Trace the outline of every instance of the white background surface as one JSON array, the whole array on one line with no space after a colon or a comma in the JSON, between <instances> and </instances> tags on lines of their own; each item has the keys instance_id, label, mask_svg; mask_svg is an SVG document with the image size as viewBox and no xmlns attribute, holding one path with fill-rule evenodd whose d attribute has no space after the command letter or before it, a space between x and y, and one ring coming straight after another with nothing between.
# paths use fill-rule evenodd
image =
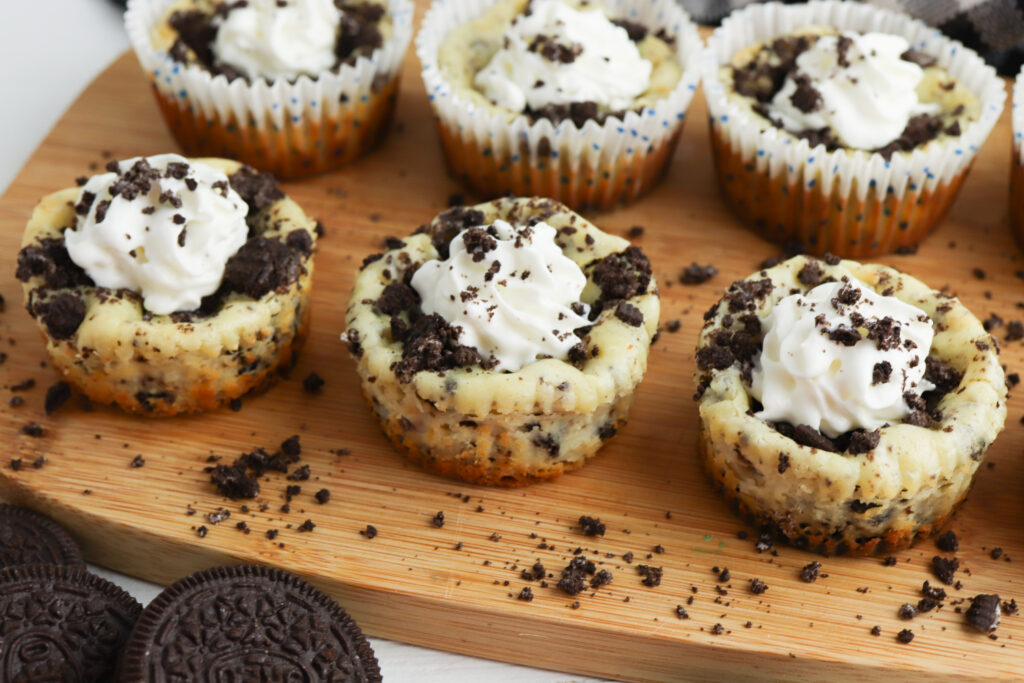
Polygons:
<instances>
[{"instance_id":1,"label":"white background surface","mask_svg":"<svg viewBox=\"0 0 1024 683\"><path fill-rule=\"evenodd\" d=\"M106 0L0 0L0 91L3 95L0 118L0 194L4 191L47 133L90 81L129 46L122 28L120 9ZM415 681L423 683L469 681L543 683L595 680L531 669L446 653L379 639L371 639L386 681ZM160 586L91 566L94 572L122 586L145 605L161 591Z\"/></svg>"}]
</instances>

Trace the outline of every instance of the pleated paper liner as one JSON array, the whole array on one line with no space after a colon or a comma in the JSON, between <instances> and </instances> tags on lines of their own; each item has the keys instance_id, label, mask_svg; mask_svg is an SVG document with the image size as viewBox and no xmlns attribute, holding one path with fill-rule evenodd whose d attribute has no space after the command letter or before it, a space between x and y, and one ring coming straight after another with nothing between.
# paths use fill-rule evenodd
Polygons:
<instances>
[{"instance_id":1,"label":"pleated paper liner","mask_svg":"<svg viewBox=\"0 0 1024 683\"><path fill-rule=\"evenodd\" d=\"M187 155L229 157L285 178L296 178L332 170L366 153L386 133L393 117L402 61L411 38L413 9L410 0L387 0L394 33L372 55L311 78L303 76L292 82L282 79L229 82L223 75L216 76L196 65L185 66L153 46L149 32L164 16L169 0L130 0L124 20L136 55L147 74L164 119Z\"/></svg>"},{"instance_id":2,"label":"pleated paper liner","mask_svg":"<svg viewBox=\"0 0 1024 683\"><path fill-rule=\"evenodd\" d=\"M842 2L816 2L798 6L754 5L734 13L714 32L701 59L701 69L710 116L712 148L721 191L731 208L748 228L775 242L800 245L804 250L819 254L828 251L844 257L861 258L915 247L936 227L954 201L976 155L1002 111L1005 95L1003 83L978 55L917 20L871 6ZM759 42L787 34L808 25L823 25L863 32L875 31L905 36L914 48L937 58L940 65L975 94L981 106L980 117L959 136L933 141L909 153L895 153L888 162L880 154L857 150L827 151L823 145L812 148L808 143L766 126L765 121L731 101L717 71L739 50Z\"/></svg>"},{"instance_id":3,"label":"pleated paper liner","mask_svg":"<svg viewBox=\"0 0 1024 683\"><path fill-rule=\"evenodd\" d=\"M1011 157L1010 182L1010 216L1012 229L1019 245L1024 249L1024 67L1014 82L1012 102L1013 151Z\"/></svg>"}]
</instances>

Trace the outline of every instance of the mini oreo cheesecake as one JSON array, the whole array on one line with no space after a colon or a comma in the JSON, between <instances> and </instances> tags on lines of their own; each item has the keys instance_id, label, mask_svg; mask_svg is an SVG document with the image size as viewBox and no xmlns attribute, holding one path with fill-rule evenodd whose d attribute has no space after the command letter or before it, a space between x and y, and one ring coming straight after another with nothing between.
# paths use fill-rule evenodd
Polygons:
<instances>
[{"instance_id":1,"label":"mini oreo cheesecake","mask_svg":"<svg viewBox=\"0 0 1024 683\"><path fill-rule=\"evenodd\" d=\"M273 379L275 371L289 368L306 335L314 249L320 225L283 194L272 176L224 159L189 160L174 153L109 162L107 172L80 181L81 186L45 196L34 211L23 237L16 275L23 284L27 310L38 323L54 366L66 380L93 401L116 404L129 413L163 416L202 411L220 406Z\"/></svg>"},{"instance_id":2,"label":"mini oreo cheesecake","mask_svg":"<svg viewBox=\"0 0 1024 683\"><path fill-rule=\"evenodd\" d=\"M188 155L234 158L282 178L298 178L332 169L363 155L387 132L394 113L402 62L412 34L412 4L407 0L252 0L228 2L217 0L128 0L125 22L128 35L168 127Z\"/></svg>"},{"instance_id":3,"label":"mini oreo cheesecake","mask_svg":"<svg viewBox=\"0 0 1024 683\"><path fill-rule=\"evenodd\" d=\"M889 552L906 546L940 528L966 496L985 452L1004 426L1006 387L995 340L959 301L889 267L838 260L798 257L734 283L706 314L697 349L697 395L701 418L700 451L712 480L741 514L780 533L797 546L827 554Z\"/></svg>"},{"instance_id":4,"label":"mini oreo cheesecake","mask_svg":"<svg viewBox=\"0 0 1024 683\"><path fill-rule=\"evenodd\" d=\"M390 250L367 258L357 277L347 313L345 336L372 410L395 445L428 470L482 484L517 486L553 477L581 466L624 425L637 386L644 375L649 345L658 325L659 298L648 260L639 248L602 231L553 200L518 198L449 209L407 239L390 241Z\"/></svg>"},{"instance_id":5,"label":"mini oreo cheesecake","mask_svg":"<svg viewBox=\"0 0 1024 683\"><path fill-rule=\"evenodd\" d=\"M606 5L570 0L439 0L426 12L417 41L423 77L435 114L449 170L483 196L536 195L553 198L576 208L608 208L620 202L634 200L658 183L670 159L698 80L697 61L702 42L692 21L673 0L620 0Z\"/></svg>"},{"instance_id":6,"label":"mini oreo cheesecake","mask_svg":"<svg viewBox=\"0 0 1024 683\"><path fill-rule=\"evenodd\" d=\"M1003 83L980 56L921 22L868 4L829 1L797 4L758 3L731 14L713 34L700 61L711 126L711 140L719 184L729 205L746 227L775 242L800 244L802 250L858 258L916 247L940 221L956 197L975 156L1001 112L1005 98Z\"/></svg>"}]
</instances>

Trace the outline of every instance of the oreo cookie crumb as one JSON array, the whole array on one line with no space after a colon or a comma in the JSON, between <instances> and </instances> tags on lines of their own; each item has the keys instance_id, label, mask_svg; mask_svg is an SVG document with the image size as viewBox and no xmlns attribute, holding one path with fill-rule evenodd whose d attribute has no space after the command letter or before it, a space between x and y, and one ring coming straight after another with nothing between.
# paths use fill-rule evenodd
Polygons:
<instances>
[{"instance_id":1,"label":"oreo cookie crumb","mask_svg":"<svg viewBox=\"0 0 1024 683\"><path fill-rule=\"evenodd\" d=\"M957 552L959 545L956 534L951 530L949 530L937 537L935 543L939 549L945 552Z\"/></svg>"},{"instance_id":2,"label":"oreo cookie crumb","mask_svg":"<svg viewBox=\"0 0 1024 683\"><path fill-rule=\"evenodd\" d=\"M637 566L637 571L644 577L642 580L642 584L649 587L655 587L661 584L663 573L663 568L642 564Z\"/></svg>"},{"instance_id":3,"label":"oreo cookie crumb","mask_svg":"<svg viewBox=\"0 0 1024 683\"><path fill-rule=\"evenodd\" d=\"M914 619L918 613L917 607L909 603L904 603L899 609L898 614L899 618L906 620Z\"/></svg>"},{"instance_id":4,"label":"oreo cookie crumb","mask_svg":"<svg viewBox=\"0 0 1024 683\"><path fill-rule=\"evenodd\" d=\"M139 454L134 457L130 463L130 468L139 468L145 466L146 462L142 455Z\"/></svg>"},{"instance_id":5,"label":"oreo cookie crumb","mask_svg":"<svg viewBox=\"0 0 1024 683\"><path fill-rule=\"evenodd\" d=\"M938 556L933 556L931 564L933 572L938 579L947 585L953 585L955 578L954 576L960 565L959 560L955 558L949 559Z\"/></svg>"},{"instance_id":6,"label":"oreo cookie crumb","mask_svg":"<svg viewBox=\"0 0 1024 683\"><path fill-rule=\"evenodd\" d=\"M638 308L629 303L621 300L617 305L615 311L615 317L626 324L633 327L639 327L644 322L644 316Z\"/></svg>"},{"instance_id":7,"label":"oreo cookie crumb","mask_svg":"<svg viewBox=\"0 0 1024 683\"><path fill-rule=\"evenodd\" d=\"M718 269L713 265L700 265L695 262L693 262L683 270L679 278L680 283L687 285L698 285L708 281L718 274Z\"/></svg>"},{"instance_id":8,"label":"oreo cookie crumb","mask_svg":"<svg viewBox=\"0 0 1024 683\"><path fill-rule=\"evenodd\" d=\"M924 596L929 599L938 602L940 602L946 599L947 595L944 589L937 587L931 586L930 582L926 580L923 584L921 591Z\"/></svg>"},{"instance_id":9,"label":"oreo cookie crumb","mask_svg":"<svg viewBox=\"0 0 1024 683\"><path fill-rule=\"evenodd\" d=\"M587 516L581 516L578 521L578 523L585 536L604 536L606 529L606 525L600 521L600 519Z\"/></svg>"},{"instance_id":10,"label":"oreo cookie crumb","mask_svg":"<svg viewBox=\"0 0 1024 683\"><path fill-rule=\"evenodd\" d=\"M756 578L750 579L750 590L753 594L758 595L762 594L768 590L768 585L764 582Z\"/></svg>"},{"instance_id":11,"label":"oreo cookie crumb","mask_svg":"<svg viewBox=\"0 0 1024 683\"><path fill-rule=\"evenodd\" d=\"M285 455L293 457L299 456L301 453L300 437L296 434L289 437L281 443L281 450ZM308 466L304 466L307 468L307 475L308 473Z\"/></svg>"},{"instance_id":12,"label":"oreo cookie crumb","mask_svg":"<svg viewBox=\"0 0 1024 683\"><path fill-rule=\"evenodd\" d=\"M801 580L808 583L813 583L819 578L822 565L818 561L813 561L803 567L800 573Z\"/></svg>"},{"instance_id":13,"label":"oreo cookie crumb","mask_svg":"<svg viewBox=\"0 0 1024 683\"><path fill-rule=\"evenodd\" d=\"M1000 596L993 594L981 594L974 597L971 605L966 612L965 617L967 623L976 630L983 633L990 633L999 626L1001 614L1001 605Z\"/></svg>"},{"instance_id":14,"label":"oreo cookie crumb","mask_svg":"<svg viewBox=\"0 0 1024 683\"><path fill-rule=\"evenodd\" d=\"M314 497L317 502L322 505L327 503L330 499L331 494L329 490L325 488L322 488L315 493Z\"/></svg>"},{"instance_id":15,"label":"oreo cookie crumb","mask_svg":"<svg viewBox=\"0 0 1024 683\"><path fill-rule=\"evenodd\" d=\"M61 408L71 397L71 387L67 382L59 381L47 389L44 405L46 414L52 414Z\"/></svg>"},{"instance_id":16,"label":"oreo cookie crumb","mask_svg":"<svg viewBox=\"0 0 1024 683\"><path fill-rule=\"evenodd\" d=\"M596 572L596 574L591 578L590 583L591 589L596 589L612 583L613 579L613 575L608 571L603 569Z\"/></svg>"},{"instance_id":17,"label":"oreo cookie crumb","mask_svg":"<svg viewBox=\"0 0 1024 683\"><path fill-rule=\"evenodd\" d=\"M319 394L325 385L325 380L319 376L316 372L312 372L304 378L302 383L304 391L311 394Z\"/></svg>"},{"instance_id":18,"label":"oreo cookie crumb","mask_svg":"<svg viewBox=\"0 0 1024 683\"><path fill-rule=\"evenodd\" d=\"M445 516L443 511L438 511L431 520L432 525L437 528L442 528L445 523Z\"/></svg>"},{"instance_id":19,"label":"oreo cookie crumb","mask_svg":"<svg viewBox=\"0 0 1024 683\"><path fill-rule=\"evenodd\" d=\"M914 634L911 630L907 629L903 629L897 634L896 639L899 643L908 644L914 639Z\"/></svg>"},{"instance_id":20,"label":"oreo cookie crumb","mask_svg":"<svg viewBox=\"0 0 1024 683\"><path fill-rule=\"evenodd\" d=\"M596 573L596 568L593 562L589 561L582 555L576 555L561 572L561 576L557 584L559 589L569 595L577 595L585 589L588 575L592 575Z\"/></svg>"},{"instance_id":21,"label":"oreo cookie crumb","mask_svg":"<svg viewBox=\"0 0 1024 683\"><path fill-rule=\"evenodd\" d=\"M25 435L34 438L40 438L45 435L45 431L41 425L33 421L24 425L20 428L20 432Z\"/></svg>"},{"instance_id":22,"label":"oreo cookie crumb","mask_svg":"<svg viewBox=\"0 0 1024 683\"><path fill-rule=\"evenodd\" d=\"M243 166L228 178L231 188L237 192L249 208L249 217L285 197L278 184L277 180L271 173L259 172L248 166Z\"/></svg>"},{"instance_id":23,"label":"oreo cookie crumb","mask_svg":"<svg viewBox=\"0 0 1024 683\"><path fill-rule=\"evenodd\" d=\"M218 493L234 500L241 499L254 498L259 494L260 488L257 476L251 476L247 474L245 465L236 464L230 465L216 465L210 474L210 478Z\"/></svg>"},{"instance_id":24,"label":"oreo cookie crumb","mask_svg":"<svg viewBox=\"0 0 1024 683\"><path fill-rule=\"evenodd\" d=\"M378 530L373 525L367 524L366 528L359 531L360 535L364 536L368 539L374 539L378 534Z\"/></svg>"}]
</instances>

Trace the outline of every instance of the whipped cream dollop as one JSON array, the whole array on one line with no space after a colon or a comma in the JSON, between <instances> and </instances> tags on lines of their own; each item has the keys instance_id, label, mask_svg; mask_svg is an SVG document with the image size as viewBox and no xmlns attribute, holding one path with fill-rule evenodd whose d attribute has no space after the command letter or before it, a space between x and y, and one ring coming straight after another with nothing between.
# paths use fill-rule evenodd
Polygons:
<instances>
[{"instance_id":1,"label":"whipped cream dollop","mask_svg":"<svg viewBox=\"0 0 1024 683\"><path fill-rule=\"evenodd\" d=\"M765 420L787 422L795 426L808 425L831 439L854 429L870 430L901 420L911 412L904 395L908 392L916 396L935 387L924 378L927 358L934 334L931 319L923 311L892 296L881 296L856 279L844 278L843 282L822 283L805 294L793 294L778 301L761 324L765 331L762 351L753 368L751 393L764 407L756 416Z\"/></svg>"},{"instance_id":2,"label":"whipped cream dollop","mask_svg":"<svg viewBox=\"0 0 1024 683\"><path fill-rule=\"evenodd\" d=\"M288 0L282 3L277 0L249 0L243 6L230 8L225 17L219 21L216 37L211 46L217 60L244 71L251 78L259 77L293 79L301 75L314 76L333 67L336 61L336 44L342 12L332 0Z\"/></svg>"},{"instance_id":3,"label":"whipped cream dollop","mask_svg":"<svg viewBox=\"0 0 1024 683\"><path fill-rule=\"evenodd\" d=\"M156 315L198 309L203 297L215 292L220 284L227 260L247 241L247 204L230 186L227 175L210 165L190 161L174 153L145 157L137 157L108 165L115 170L91 177L80 190L76 203L77 224L63 233L70 258L100 287L130 289L141 294L145 308Z\"/></svg>"},{"instance_id":4,"label":"whipped cream dollop","mask_svg":"<svg viewBox=\"0 0 1024 683\"><path fill-rule=\"evenodd\" d=\"M579 300L587 280L579 265L564 255L555 241L556 230L543 221L529 226L516 226L498 219L492 225L470 228L459 233L451 242L448 259L427 261L414 274L410 285L420 294L422 310L427 314L436 313L459 330L459 343L476 349L483 358L493 357L497 362L496 369L513 372L540 358L565 359L573 346L581 341L573 331L590 323L587 317L590 308Z\"/></svg>"},{"instance_id":5,"label":"whipped cream dollop","mask_svg":"<svg viewBox=\"0 0 1024 683\"><path fill-rule=\"evenodd\" d=\"M795 133L829 127L843 146L852 149L875 150L883 147L901 135L911 117L920 114L938 112L938 105L920 103L916 88L925 75L920 65L900 58L909 48L908 40L900 36L880 33L859 34L848 30L840 35L823 35L796 58L796 66L768 106L772 118L780 121L784 129Z\"/></svg>"},{"instance_id":6,"label":"whipped cream dollop","mask_svg":"<svg viewBox=\"0 0 1024 683\"><path fill-rule=\"evenodd\" d=\"M527 109L538 110L548 105L564 105L576 102L594 102L612 111L631 108L635 99L649 88L652 64L641 56L636 44L630 40L626 29L613 24L601 9L578 10L558 0L535 0L529 5L530 13L517 16L503 35L504 45L475 77L474 85L498 106L517 112Z\"/></svg>"}]
</instances>

